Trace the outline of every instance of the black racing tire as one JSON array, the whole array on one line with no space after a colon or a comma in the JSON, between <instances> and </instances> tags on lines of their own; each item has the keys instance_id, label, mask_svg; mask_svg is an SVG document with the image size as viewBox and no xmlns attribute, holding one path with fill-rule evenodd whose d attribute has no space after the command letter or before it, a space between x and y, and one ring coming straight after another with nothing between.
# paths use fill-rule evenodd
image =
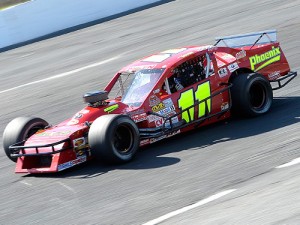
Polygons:
<instances>
[{"instance_id":1,"label":"black racing tire","mask_svg":"<svg viewBox=\"0 0 300 225\"><path fill-rule=\"evenodd\" d=\"M46 121L40 118L32 117L18 117L9 122L4 131L3 136L3 147L6 154L8 158L14 162L16 162L18 158L13 158L10 153L9 146L10 146L16 143L26 140L40 129L44 129L48 124Z\"/></svg>"},{"instance_id":2,"label":"black racing tire","mask_svg":"<svg viewBox=\"0 0 300 225\"><path fill-rule=\"evenodd\" d=\"M89 131L88 136L88 140L91 151L92 156L94 156L96 160L98 160L108 164L115 164L124 163L129 161L133 159L139 147L140 140L138 127L131 118L125 115L111 114L107 115L104 115L96 119L92 124Z\"/></svg>"},{"instance_id":3,"label":"black racing tire","mask_svg":"<svg viewBox=\"0 0 300 225\"><path fill-rule=\"evenodd\" d=\"M269 81L263 76L259 74L255 73L246 73L244 74L237 74L231 81L233 85L231 89L232 105L232 111L235 115L243 117L253 117L258 116L264 114L268 112L272 104L273 99L273 95L272 88Z\"/></svg>"}]
</instances>

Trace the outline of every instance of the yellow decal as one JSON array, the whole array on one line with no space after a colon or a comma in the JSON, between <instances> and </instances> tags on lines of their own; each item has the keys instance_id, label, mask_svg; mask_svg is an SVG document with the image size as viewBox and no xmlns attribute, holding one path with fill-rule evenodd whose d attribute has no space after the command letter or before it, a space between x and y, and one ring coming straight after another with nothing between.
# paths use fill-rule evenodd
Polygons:
<instances>
[{"instance_id":1,"label":"yellow decal","mask_svg":"<svg viewBox=\"0 0 300 225\"><path fill-rule=\"evenodd\" d=\"M157 112L165 108L165 105L162 103L160 103L152 107L152 111L155 112Z\"/></svg>"},{"instance_id":2,"label":"yellow decal","mask_svg":"<svg viewBox=\"0 0 300 225\"><path fill-rule=\"evenodd\" d=\"M195 96L198 101L204 100L210 96L210 87L209 82L206 82L201 85L199 85L195 93ZM205 115L206 103L208 107L208 112L212 111L211 110L211 100L210 98L205 101L199 104L198 116L199 118Z\"/></svg>"},{"instance_id":3,"label":"yellow decal","mask_svg":"<svg viewBox=\"0 0 300 225\"><path fill-rule=\"evenodd\" d=\"M181 93L180 97L178 100L178 105L181 110L187 110L182 113L182 119L184 119L187 123L193 121L195 118L195 107L190 107L192 106L198 102L202 101L210 96L211 93L209 80L206 82L198 85L196 92L194 92L192 88L186 91ZM206 103L208 112L211 112L211 100L210 98L203 102L195 106L198 106L198 118L205 116L206 112Z\"/></svg>"},{"instance_id":4,"label":"yellow decal","mask_svg":"<svg viewBox=\"0 0 300 225\"><path fill-rule=\"evenodd\" d=\"M104 109L104 112L110 113L119 108L119 105L117 104L110 106Z\"/></svg>"},{"instance_id":5,"label":"yellow decal","mask_svg":"<svg viewBox=\"0 0 300 225\"><path fill-rule=\"evenodd\" d=\"M253 71L258 71L267 66L275 62L280 61L281 52L279 47L275 48L276 47L272 46L272 50L268 51L267 52L260 55L257 55L257 54L249 58L250 62L251 68ZM258 67L255 70L255 66L260 63L264 63Z\"/></svg>"}]
</instances>

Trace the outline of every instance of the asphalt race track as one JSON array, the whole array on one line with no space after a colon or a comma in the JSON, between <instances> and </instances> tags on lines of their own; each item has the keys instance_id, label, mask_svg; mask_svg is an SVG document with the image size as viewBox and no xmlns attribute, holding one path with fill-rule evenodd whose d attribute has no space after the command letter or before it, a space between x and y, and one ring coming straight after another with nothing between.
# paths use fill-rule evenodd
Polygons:
<instances>
[{"instance_id":1,"label":"asphalt race track","mask_svg":"<svg viewBox=\"0 0 300 225\"><path fill-rule=\"evenodd\" d=\"M154 145L140 151L136 160L126 165L111 167L91 162L59 174L38 176L14 174L14 163L7 159L1 146L0 159L0 224L88 224L121 225L155 224L155 219L161 218L160 224L168 225L179 224L275 224L300 224L299 163L300 150L300 79L298 76L294 81L284 88L274 93L274 103L270 112L266 115L258 118L245 120L233 119L226 122L204 128ZM188 45L213 44L216 36L228 35L272 29L277 29L280 42L293 70L300 70L300 0L236 1L176 0L87 28L5 52L0 54L0 87L1 109L0 132L2 133L7 123L17 116L30 115L39 116L54 124L72 116L83 107L82 96L86 91L102 89L119 68L140 57L163 50Z\"/></svg>"}]
</instances>

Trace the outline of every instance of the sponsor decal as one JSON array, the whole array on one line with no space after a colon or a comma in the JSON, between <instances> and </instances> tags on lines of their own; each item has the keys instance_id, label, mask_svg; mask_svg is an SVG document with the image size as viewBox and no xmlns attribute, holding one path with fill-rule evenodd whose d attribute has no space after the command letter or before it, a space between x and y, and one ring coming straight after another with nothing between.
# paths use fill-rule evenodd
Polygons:
<instances>
[{"instance_id":1,"label":"sponsor decal","mask_svg":"<svg viewBox=\"0 0 300 225\"><path fill-rule=\"evenodd\" d=\"M186 50L186 48L178 48L176 49L171 49L161 52L162 53L172 54L176 54L182 52Z\"/></svg>"},{"instance_id":2,"label":"sponsor decal","mask_svg":"<svg viewBox=\"0 0 300 225\"><path fill-rule=\"evenodd\" d=\"M268 75L269 80L275 80L280 77L280 71L274 71L274 72Z\"/></svg>"},{"instance_id":3,"label":"sponsor decal","mask_svg":"<svg viewBox=\"0 0 300 225\"><path fill-rule=\"evenodd\" d=\"M82 110L78 113L86 114L90 112L90 110L84 109Z\"/></svg>"},{"instance_id":4,"label":"sponsor decal","mask_svg":"<svg viewBox=\"0 0 300 225\"><path fill-rule=\"evenodd\" d=\"M160 91L160 89L157 89L153 91L153 94L158 94Z\"/></svg>"},{"instance_id":5,"label":"sponsor decal","mask_svg":"<svg viewBox=\"0 0 300 225\"><path fill-rule=\"evenodd\" d=\"M149 57L142 60L144 62L154 62L159 63L165 60L171 56L171 54L156 54L158 55L153 55Z\"/></svg>"},{"instance_id":6,"label":"sponsor decal","mask_svg":"<svg viewBox=\"0 0 300 225\"><path fill-rule=\"evenodd\" d=\"M130 111L126 113L131 117L135 115L141 114L145 113L145 112L144 108L139 109L134 111Z\"/></svg>"},{"instance_id":7,"label":"sponsor decal","mask_svg":"<svg viewBox=\"0 0 300 225\"><path fill-rule=\"evenodd\" d=\"M155 112L159 112L161 110L165 109L165 106L162 102L152 107L152 111Z\"/></svg>"},{"instance_id":8,"label":"sponsor decal","mask_svg":"<svg viewBox=\"0 0 300 225\"><path fill-rule=\"evenodd\" d=\"M52 131L48 132L50 131L46 131L41 133L36 134L36 136L63 136L68 135L72 133L72 131L54 131L50 132Z\"/></svg>"},{"instance_id":9,"label":"sponsor decal","mask_svg":"<svg viewBox=\"0 0 300 225\"><path fill-rule=\"evenodd\" d=\"M280 61L281 54L280 49L279 47L276 47L276 49L273 45L271 50L259 55L257 54L251 57L249 57L251 68L254 71L258 71L271 64L275 62ZM264 63L257 67L256 66L257 64L261 64L259 63Z\"/></svg>"},{"instance_id":10,"label":"sponsor decal","mask_svg":"<svg viewBox=\"0 0 300 225\"><path fill-rule=\"evenodd\" d=\"M156 112L160 115L164 115L165 116L171 113L174 113L175 111L175 106L173 105L174 106L164 108L159 111Z\"/></svg>"},{"instance_id":11,"label":"sponsor decal","mask_svg":"<svg viewBox=\"0 0 300 225\"><path fill-rule=\"evenodd\" d=\"M77 113L74 117L74 119L79 119L83 117L83 114L81 113Z\"/></svg>"},{"instance_id":12,"label":"sponsor decal","mask_svg":"<svg viewBox=\"0 0 300 225\"><path fill-rule=\"evenodd\" d=\"M150 144L150 139L145 139L140 141L140 146L142 146Z\"/></svg>"},{"instance_id":13,"label":"sponsor decal","mask_svg":"<svg viewBox=\"0 0 300 225\"><path fill-rule=\"evenodd\" d=\"M155 126L158 127L159 127L163 126L163 124L165 120L164 118L158 117L160 118L154 121L155 122ZM179 121L177 116L175 117L174 117L170 120L172 120L172 124L177 123ZM170 126L170 122L168 119L165 124L165 126Z\"/></svg>"},{"instance_id":14,"label":"sponsor decal","mask_svg":"<svg viewBox=\"0 0 300 225\"><path fill-rule=\"evenodd\" d=\"M119 108L119 105L117 104L113 105L112 105L104 109L104 112L110 113Z\"/></svg>"},{"instance_id":15,"label":"sponsor decal","mask_svg":"<svg viewBox=\"0 0 300 225\"><path fill-rule=\"evenodd\" d=\"M228 70L231 72L233 72L240 67L238 65L235 61L235 63L233 63L229 65L228 66Z\"/></svg>"},{"instance_id":16,"label":"sponsor decal","mask_svg":"<svg viewBox=\"0 0 300 225\"><path fill-rule=\"evenodd\" d=\"M79 123L79 120L77 119L72 119L66 124L69 125L75 125Z\"/></svg>"},{"instance_id":17,"label":"sponsor decal","mask_svg":"<svg viewBox=\"0 0 300 225\"><path fill-rule=\"evenodd\" d=\"M141 113L143 114L139 114L137 115L131 116L132 120L136 123L146 120L147 120L147 114L145 113Z\"/></svg>"},{"instance_id":18,"label":"sponsor decal","mask_svg":"<svg viewBox=\"0 0 300 225\"><path fill-rule=\"evenodd\" d=\"M58 171L64 170L68 168L72 167L76 165L84 162L87 161L87 157L84 155L82 156L80 156L76 159L62 164L58 165Z\"/></svg>"},{"instance_id":19,"label":"sponsor decal","mask_svg":"<svg viewBox=\"0 0 300 225\"><path fill-rule=\"evenodd\" d=\"M195 53L193 52L189 52L183 55L179 56L179 58L184 58L189 56Z\"/></svg>"},{"instance_id":20,"label":"sponsor decal","mask_svg":"<svg viewBox=\"0 0 300 225\"><path fill-rule=\"evenodd\" d=\"M84 137L80 137L82 138L75 139L73 140L73 144L74 148L80 150L78 149L82 149L86 147L86 142Z\"/></svg>"},{"instance_id":21,"label":"sponsor decal","mask_svg":"<svg viewBox=\"0 0 300 225\"><path fill-rule=\"evenodd\" d=\"M155 115L148 115L147 119L149 123L162 119L160 118L163 118Z\"/></svg>"},{"instance_id":22,"label":"sponsor decal","mask_svg":"<svg viewBox=\"0 0 300 225\"><path fill-rule=\"evenodd\" d=\"M230 107L229 106L228 102L224 102L225 103L222 103L221 108L222 112L224 110L226 110Z\"/></svg>"},{"instance_id":23,"label":"sponsor decal","mask_svg":"<svg viewBox=\"0 0 300 225\"><path fill-rule=\"evenodd\" d=\"M159 104L160 103L161 103L160 99L155 95L152 95L151 97L150 95L149 102L150 107L152 107Z\"/></svg>"},{"instance_id":24,"label":"sponsor decal","mask_svg":"<svg viewBox=\"0 0 300 225\"><path fill-rule=\"evenodd\" d=\"M228 73L226 67L222 67L224 68L221 68L218 72L220 78L222 78L228 75Z\"/></svg>"},{"instance_id":25,"label":"sponsor decal","mask_svg":"<svg viewBox=\"0 0 300 225\"><path fill-rule=\"evenodd\" d=\"M163 104L167 107L169 107L174 106L173 102L171 98L170 98L163 100Z\"/></svg>"},{"instance_id":26,"label":"sponsor decal","mask_svg":"<svg viewBox=\"0 0 300 225\"><path fill-rule=\"evenodd\" d=\"M243 48L240 52L236 53L236 59L238 60L243 58L246 57L246 52Z\"/></svg>"},{"instance_id":27,"label":"sponsor decal","mask_svg":"<svg viewBox=\"0 0 300 225\"><path fill-rule=\"evenodd\" d=\"M151 144L160 140L165 139L163 138L168 138L177 134L180 133L180 130L176 130L178 131L175 131L167 135L163 135L157 138L151 138L150 140L150 144Z\"/></svg>"}]
</instances>

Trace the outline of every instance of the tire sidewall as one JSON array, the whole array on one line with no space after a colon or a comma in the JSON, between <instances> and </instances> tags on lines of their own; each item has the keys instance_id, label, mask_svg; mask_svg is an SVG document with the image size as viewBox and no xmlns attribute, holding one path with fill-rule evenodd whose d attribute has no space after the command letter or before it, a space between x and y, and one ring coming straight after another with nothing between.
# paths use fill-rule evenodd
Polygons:
<instances>
[{"instance_id":1,"label":"tire sidewall","mask_svg":"<svg viewBox=\"0 0 300 225\"><path fill-rule=\"evenodd\" d=\"M105 163L123 163L132 160L136 153L139 146L139 132L137 126L131 118L125 115L112 114L108 115L105 115L98 118L93 122L89 130L88 139L92 155L97 160L101 161ZM132 147L129 152L123 153L118 151L115 147L113 143L115 133L119 126L123 126L124 125L129 129L132 134L132 140L133 142Z\"/></svg>"},{"instance_id":2,"label":"tire sidewall","mask_svg":"<svg viewBox=\"0 0 300 225\"><path fill-rule=\"evenodd\" d=\"M115 119L113 125L108 127L107 132L109 139L105 141L107 141L107 145L110 146L111 149L115 155L119 158L124 161L130 161L134 156L138 148L139 142L139 140L131 140L133 141L132 146L130 151L126 153L122 153L117 150L112 142L113 139L117 129L118 129L119 126L126 126L131 131L132 139L133 139L137 138L134 136L138 136L138 132L137 132L135 127L136 127L135 123L127 116L120 116Z\"/></svg>"},{"instance_id":3,"label":"tire sidewall","mask_svg":"<svg viewBox=\"0 0 300 225\"><path fill-rule=\"evenodd\" d=\"M232 81L234 86L232 88L232 106L234 114L241 116L250 117L261 115L269 111L272 103L273 97L272 87L267 79L263 76L259 74L255 73L249 73L247 74L241 74L234 77ZM261 109L255 109L252 104L250 98L250 91L252 87L258 83L264 88L265 98L265 102Z\"/></svg>"},{"instance_id":4,"label":"tire sidewall","mask_svg":"<svg viewBox=\"0 0 300 225\"><path fill-rule=\"evenodd\" d=\"M3 147L6 154L8 158L15 162L17 161L17 158L12 158L10 154L10 150L9 147L14 144L18 143L25 140L30 136L34 134L35 129L40 128L45 128L48 124L46 121L40 118L34 117L18 117L11 121L6 127L3 134Z\"/></svg>"}]
</instances>

